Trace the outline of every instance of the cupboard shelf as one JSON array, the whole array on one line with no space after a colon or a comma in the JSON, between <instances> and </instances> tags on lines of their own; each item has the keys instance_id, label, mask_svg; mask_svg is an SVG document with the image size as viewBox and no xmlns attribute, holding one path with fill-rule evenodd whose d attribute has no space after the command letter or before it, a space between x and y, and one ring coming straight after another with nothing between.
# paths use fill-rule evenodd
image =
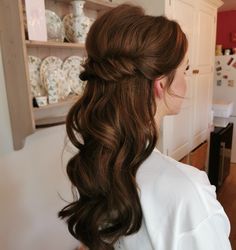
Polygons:
<instances>
[{"instance_id":1,"label":"cupboard shelf","mask_svg":"<svg viewBox=\"0 0 236 250\"><path fill-rule=\"evenodd\" d=\"M77 49L83 49L85 48L85 44L79 43L72 43L62 42L42 41L34 41L26 40L26 46L29 48L60 48Z\"/></svg>"},{"instance_id":2,"label":"cupboard shelf","mask_svg":"<svg viewBox=\"0 0 236 250\"><path fill-rule=\"evenodd\" d=\"M116 6L117 5L113 3L108 1L100 0L86 0L85 3L86 1L85 6L85 8L92 9L98 11L109 9L110 9ZM61 2L65 3L70 4L71 0L55 0L55 2Z\"/></svg>"},{"instance_id":3,"label":"cupboard shelf","mask_svg":"<svg viewBox=\"0 0 236 250\"><path fill-rule=\"evenodd\" d=\"M33 110L36 128L38 127L45 126L51 126L60 124L65 123L66 116L69 110L73 105L80 97L81 96L72 96L74 97L70 97L63 101L53 104L49 104L45 106L39 107L34 107Z\"/></svg>"},{"instance_id":4,"label":"cupboard shelf","mask_svg":"<svg viewBox=\"0 0 236 250\"><path fill-rule=\"evenodd\" d=\"M48 105L39 107L35 107L32 109L37 110L46 110L54 108L59 108L65 105L72 104L76 102L81 97L78 95L73 95L75 96L71 96L62 101L61 101L57 103L48 104Z\"/></svg>"},{"instance_id":5,"label":"cupboard shelf","mask_svg":"<svg viewBox=\"0 0 236 250\"><path fill-rule=\"evenodd\" d=\"M58 125L65 124L66 120L66 116L63 116L59 117L50 117L42 119L40 119L36 120L36 128L41 128L50 127Z\"/></svg>"}]
</instances>

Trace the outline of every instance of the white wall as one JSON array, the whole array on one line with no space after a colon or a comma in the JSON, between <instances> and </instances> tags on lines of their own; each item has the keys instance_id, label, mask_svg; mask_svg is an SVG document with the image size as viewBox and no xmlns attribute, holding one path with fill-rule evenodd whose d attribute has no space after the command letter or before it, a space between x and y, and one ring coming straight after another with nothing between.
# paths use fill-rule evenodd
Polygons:
<instances>
[{"instance_id":1,"label":"white wall","mask_svg":"<svg viewBox=\"0 0 236 250\"><path fill-rule=\"evenodd\" d=\"M146 14L151 15L157 16L158 15L162 15L164 14L165 6L165 1L161 0L113 0L114 3L120 4L125 3L129 3L139 5L143 7L145 11Z\"/></svg>"},{"instance_id":2,"label":"white wall","mask_svg":"<svg viewBox=\"0 0 236 250\"><path fill-rule=\"evenodd\" d=\"M13 149L9 117L5 85L0 50L0 250L72 250L80 244L68 233L66 224L57 217L57 212L67 204L59 198L58 192L66 200L71 201L70 185L65 172L65 163L71 153L65 151L62 164L61 158L65 135L65 125L40 130L31 136L27 138L25 146L21 151L13 151Z\"/></svg>"}]
</instances>

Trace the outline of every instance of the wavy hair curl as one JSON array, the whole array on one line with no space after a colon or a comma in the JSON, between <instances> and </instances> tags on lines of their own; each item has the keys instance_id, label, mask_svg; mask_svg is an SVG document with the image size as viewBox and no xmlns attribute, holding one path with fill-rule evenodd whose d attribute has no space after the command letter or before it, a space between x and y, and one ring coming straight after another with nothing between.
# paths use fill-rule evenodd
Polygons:
<instances>
[{"instance_id":1,"label":"wavy hair curl","mask_svg":"<svg viewBox=\"0 0 236 250\"><path fill-rule=\"evenodd\" d=\"M142 220L142 211L138 191L138 186L135 179L136 173L141 164L148 158L157 143L158 136L156 124L154 118L156 110L154 91L154 78L168 76L168 87L173 81L176 69L182 61L187 49L187 39L177 22L169 20L163 16L154 16L146 15L141 7L129 4L122 4L117 7L104 13L93 23L87 36L86 43L87 58L83 66L84 70L80 75L81 79L87 82L83 95L71 108L66 118L66 128L69 139L79 151L67 162L67 173L74 189L79 196L75 196L75 200L62 209L58 214L60 218L66 219L70 233L91 250L111 250L120 236L133 234L140 229Z\"/></svg>"}]
</instances>

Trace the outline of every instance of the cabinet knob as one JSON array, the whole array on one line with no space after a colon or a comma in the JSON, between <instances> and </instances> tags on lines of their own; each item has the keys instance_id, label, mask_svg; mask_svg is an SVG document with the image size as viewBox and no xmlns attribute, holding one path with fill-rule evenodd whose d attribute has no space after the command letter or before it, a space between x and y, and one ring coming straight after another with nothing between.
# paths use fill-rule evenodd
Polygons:
<instances>
[{"instance_id":1,"label":"cabinet knob","mask_svg":"<svg viewBox=\"0 0 236 250\"><path fill-rule=\"evenodd\" d=\"M200 70L196 69L191 72L194 74L199 74L199 71Z\"/></svg>"}]
</instances>

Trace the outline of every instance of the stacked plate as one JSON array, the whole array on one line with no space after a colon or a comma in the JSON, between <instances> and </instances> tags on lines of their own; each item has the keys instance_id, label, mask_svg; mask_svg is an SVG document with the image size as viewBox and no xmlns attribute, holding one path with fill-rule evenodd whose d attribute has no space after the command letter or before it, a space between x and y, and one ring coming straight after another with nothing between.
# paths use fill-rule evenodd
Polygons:
<instances>
[{"instance_id":1,"label":"stacked plate","mask_svg":"<svg viewBox=\"0 0 236 250\"><path fill-rule=\"evenodd\" d=\"M63 42L65 37L65 31L63 23L58 15L54 12L46 9L45 12L46 20L47 32L47 36L49 41L56 41Z\"/></svg>"},{"instance_id":2,"label":"stacked plate","mask_svg":"<svg viewBox=\"0 0 236 250\"><path fill-rule=\"evenodd\" d=\"M50 56L42 60L40 58L33 56L29 56L28 59L30 79L31 90L32 96L36 97L39 96L48 95L48 103L55 103L66 98L68 95L73 94L82 95L86 83L79 79L79 75L82 69L81 63L83 62L83 58L78 56L72 56L67 58L64 62L59 58L54 56Z\"/></svg>"},{"instance_id":3,"label":"stacked plate","mask_svg":"<svg viewBox=\"0 0 236 250\"><path fill-rule=\"evenodd\" d=\"M33 56L28 56L29 75L30 79L30 84L32 96L42 96L46 94L46 91L42 83L41 84L40 73L40 68L42 61L40 58Z\"/></svg>"},{"instance_id":4,"label":"stacked plate","mask_svg":"<svg viewBox=\"0 0 236 250\"><path fill-rule=\"evenodd\" d=\"M80 73L83 69L81 65L82 61L83 63L83 58L82 58L78 56L70 56L72 57L68 57L64 62L62 68L65 73L68 83L72 91L77 94L81 94L83 92L84 86L85 86L83 81L81 79L80 81L79 75Z\"/></svg>"}]
</instances>

